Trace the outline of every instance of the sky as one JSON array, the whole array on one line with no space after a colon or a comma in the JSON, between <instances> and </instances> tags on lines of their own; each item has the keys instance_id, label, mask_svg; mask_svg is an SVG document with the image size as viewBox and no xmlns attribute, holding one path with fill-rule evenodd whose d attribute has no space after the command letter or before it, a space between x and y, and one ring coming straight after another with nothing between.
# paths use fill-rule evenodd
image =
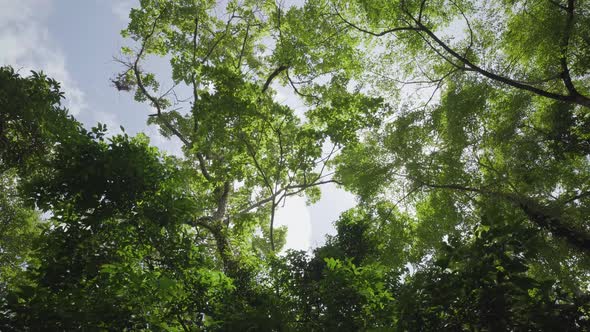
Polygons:
<instances>
[{"instance_id":1,"label":"sky","mask_svg":"<svg viewBox=\"0 0 590 332\"><path fill-rule=\"evenodd\" d=\"M89 128L99 122L105 124L111 131L118 132L121 125L131 135L142 131L150 136L152 144L169 153L180 154L180 143L162 138L155 127L146 125L147 115L151 113L148 105L135 102L131 94L118 92L110 81L121 68L112 58L118 55L121 47L127 44L119 33L127 25L129 9L138 4L138 0L0 0L0 65L11 65L23 75L29 74L30 70L42 71L59 81L66 96L64 104L76 118ZM277 211L277 225L288 225L287 248L306 250L324 244L326 234L335 234L333 223L343 211L356 205L354 196L333 185L324 185L322 189L322 200L311 206L306 206L305 198L291 197ZM278 98L293 107L301 107L287 89L279 89ZM166 70L167 63L155 61L152 65L155 72Z\"/></svg>"}]
</instances>

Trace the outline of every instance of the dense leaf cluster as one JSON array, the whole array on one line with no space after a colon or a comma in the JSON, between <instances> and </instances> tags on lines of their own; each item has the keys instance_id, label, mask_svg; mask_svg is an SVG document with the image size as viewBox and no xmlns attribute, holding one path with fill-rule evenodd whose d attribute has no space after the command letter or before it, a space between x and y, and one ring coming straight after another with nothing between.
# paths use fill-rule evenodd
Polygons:
<instances>
[{"instance_id":1,"label":"dense leaf cluster","mask_svg":"<svg viewBox=\"0 0 590 332\"><path fill-rule=\"evenodd\" d=\"M58 82L38 72L25 77L9 67L0 68L0 331L590 331L590 167L589 4L583 1L471 1L467 0L343 1L310 0L290 8L265 0L226 1L144 0L131 12L128 28L122 32L134 45L122 48L122 71L112 80L119 91L129 92L152 109L148 122L182 146L183 156L170 156L153 147L146 135L113 134L102 124L87 130L61 107L62 94ZM274 226L276 209L290 196L305 195L311 203L320 198L320 186L335 183L357 195L358 204L334 222L337 233L311 252L284 251L286 228ZM150 55L169 59L173 89L162 89L158 78L147 70ZM279 84L291 89L305 106L304 112L277 101ZM190 95L188 99L179 99L176 89Z\"/></svg>"}]
</instances>

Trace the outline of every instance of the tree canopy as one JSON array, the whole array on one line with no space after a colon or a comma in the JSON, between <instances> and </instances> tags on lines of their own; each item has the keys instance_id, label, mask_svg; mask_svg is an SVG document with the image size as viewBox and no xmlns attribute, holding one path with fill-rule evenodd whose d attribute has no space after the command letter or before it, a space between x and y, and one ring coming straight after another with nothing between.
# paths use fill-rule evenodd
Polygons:
<instances>
[{"instance_id":1,"label":"tree canopy","mask_svg":"<svg viewBox=\"0 0 590 332\"><path fill-rule=\"evenodd\" d=\"M131 93L137 102L145 104L147 122L182 148L183 156L172 156L152 146L147 135L116 134L100 123L88 130L60 105L64 96L59 83L41 73L21 74L6 66L0 70L0 329L8 331L440 331L590 331L590 190L590 3L579 0L507 1L434 0L374 1L309 0L292 4L263 0L141 0L122 33L129 43L116 58L122 70L113 74L114 93ZM284 251L287 228L275 226L275 212L284 201L297 194L315 203L328 182L355 193L358 204L333 221L337 232L312 251ZM277 90L288 90L306 105L303 112L277 100ZM149 69L153 56L169 62L167 74Z\"/></svg>"}]
</instances>

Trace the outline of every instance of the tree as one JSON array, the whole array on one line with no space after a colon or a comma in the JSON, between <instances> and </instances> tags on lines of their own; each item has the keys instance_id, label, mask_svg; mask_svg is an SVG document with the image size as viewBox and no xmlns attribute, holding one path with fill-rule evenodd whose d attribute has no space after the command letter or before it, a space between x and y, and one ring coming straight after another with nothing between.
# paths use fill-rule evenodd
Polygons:
<instances>
[{"instance_id":1,"label":"tree","mask_svg":"<svg viewBox=\"0 0 590 332\"><path fill-rule=\"evenodd\" d=\"M210 235L216 248L216 254L226 275L233 279L239 299L230 301L225 308L228 326L235 324L260 328L260 323L268 317L268 309L254 304L266 297L252 287L260 262L257 256L260 252L273 256L284 242L284 230L276 234L274 226L275 209L290 196L304 194L313 202L319 198L318 185L334 182L327 167L334 154L342 145L355 140L359 129L379 123L378 113L384 109L380 98L369 98L358 91L348 92L346 87L351 78L345 72L335 75L330 86L322 93L325 97L307 112L309 121L302 122L293 109L273 101L272 83L282 76L291 82L291 76L303 72L308 75L321 75L308 62L300 63L301 47L288 44L281 31L298 20L297 13L304 13L312 20L319 21L317 15L295 7L286 12L271 1L230 2L223 8L215 2L173 1L146 1L130 14L131 22L123 34L138 42L137 49L124 48L123 53L129 58L120 60L125 70L115 80L116 86L134 89L136 100L148 102L154 110L149 122L159 126L163 135L178 139L183 145L187 168L197 168L199 175L192 184L198 190L193 198L201 207L184 223ZM148 55L164 56L170 59L173 88L159 93L159 85L154 75L145 71L142 64ZM322 71L335 70L336 62L328 64L328 58L316 56L315 62L324 62ZM180 101L175 91L183 88L191 94L187 100ZM266 238L261 242L253 236L255 229L261 229ZM275 49L267 52L268 34L274 38ZM322 153L324 144L331 145L329 153ZM250 319L260 311L261 320ZM253 251L251 243L261 246Z\"/></svg>"},{"instance_id":2,"label":"tree","mask_svg":"<svg viewBox=\"0 0 590 332\"><path fill-rule=\"evenodd\" d=\"M546 331L555 330L572 331L585 330L589 328L586 314L590 303L586 295L571 293L556 280L546 276L540 276L530 272L531 264L539 255L537 247L542 247L542 240L536 230L518 225L497 225L497 220L484 220L480 229L464 243L458 238L450 238L443 249L421 270L412 275L399 289L397 294L397 327L401 330L414 330L418 325L420 330L486 330Z\"/></svg>"},{"instance_id":3,"label":"tree","mask_svg":"<svg viewBox=\"0 0 590 332\"><path fill-rule=\"evenodd\" d=\"M112 81L119 90L135 90L138 101L147 101L155 110L149 121L159 126L165 136L180 139L186 158L168 157L157 152L143 136L130 137L125 134L108 137L106 127L100 124L89 131L75 124L65 137L59 137L41 152L44 156L33 164L35 172L18 169L27 175L22 181L22 196L43 211L51 212L48 228L36 248L38 263L27 268L27 282L17 282L6 307L11 317L4 323L7 329L37 328L70 329L144 329L152 327L186 330L195 327L227 329L246 326L256 329L274 329L280 317L280 310L272 306L274 290L256 282L265 275L260 253L273 257L284 241L284 230L274 232L274 210L286 197L305 193L312 202L320 196L316 186L334 181L326 166L340 146L356 139L357 129L379 123L375 114L382 106L381 100L345 89L349 79L344 74L335 78L333 87L325 88L326 98L309 112L311 120L304 123L291 109L272 100L272 80L291 69L294 75L303 64L274 65L279 59L268 59L261 49L263 32L277 33L284 13L272 3L254 2L239 7L233 2L229 2L227 21L217 17L214 3L144 1L141 7L132 11L130 24L125 34L139 42L137 52L124 48L131 60L120 60L127 68ZM186 114L169 108L176 90L160 96L154 76L141 69L146 55L165 52L170 56L174 85L187 84L193 97ZM62 96L58 93L44 108L55 112ZM322 153L322 147L329 138L333 146L328 154ZM256 238L255 229L260 229L269 238ZM348 113L336 120L332 117L345 108ZM69 118L51 124L69 123ZM238 52L230 45L241 45Z\"/></svg>"},{"instance_id":4,"label":"tree","mask_svg":"<svg viewBox=\"0 0 590 332\"><path fill-rule=\"evenodd\" d=\"M524 1L494 1L484 4L474 1L437 1L418 0L382 3L361 1L351 2L334 2L333 11L349 29L370 37L383 38L382 43L386 48L382 53L385 63L399 63L416 84L440 84L456 72L469 73L484 78L491 83L524 91L555 101L590 107L588 84L583 80L587 71L589 55L588 51L586 4L575 0L561 1L542 1L534 4ZM405 64L398 62L398 52L409 55L410 59L402 58ZM387 73L389 69L381 61L379 73ZM449 31L464 38L450 38ZM353 19L347 19L347 15L352 15Z\"/></svg>"},{"instance_id":5,"label":"tree","mask_svg":"<svg viewBox=\"0 0 590 332\"><path fill-rule=\"evenodd\" d=\"M590 237L586 227L587 194L586 181L588 145L587 101L588 87L583 78L588 69L584 34L586 17L585 4L570 1L566 4L550 1L534 3L514 1L503 11L490 10L501 6L504 2L493 2L482 6L474 2L404 2L389 3L391 10L378 12L372 4L356 3L345 9L335 4L333 11L355 34L365 35L385 46L376 74L385 75L393 68L402 68L402 84L432 84L439 93L436 103L432 95L424 104L402 106L396 117L378 133L373 133L364 146L351 147L342 159L341 176L359 193L371 198L382 184L394 181L405 186L407 195L415 194L432 202L435 196L442 205L454 204L456 208L449 209L438 204L432 208L441 211L447 210L457 223L456 213L468 215L472 203L484 196L508 201L533 223L584 252L589 251ZM361 12L366 20L366 28L346 18L351 11ZM455 32L462 27L466 30L465 39L452 41L445 37L449 30ZM413 58L405 63L398 61L401 51ZM356 176L359 169L372 171L361 177ZM387 29L376 32L377 26L388 25ZM450 231L454 226L449 224L445 231Z\"/></svg>"},{"instance_id":6,"label":"tree","mask_svg":"<svg viewBox=\"0 0 590 332\"><path fill-rule=\"evenodd\" d=\"M6 67L0 70L0 133L1 209L0 258L1 330L168 330L172 331L389 330L588 330L589 300L588 162L587 6L584 2L464 1L338 1L310 0L299 6L282 7L273 1L232 1L146 0L130 13L130 24L123 32L133 46L122 48L122 71L112 79L115 87L149 106L148 123L157 126L163 135L182 146L183 156L169 156L151 146L146 135L110 134L102 123L88 130L66 113L58 83L37 72L26 78ZM274 227L275 209L292 195L304 195L312 202L318 198L321 184L337 183L358 194L359 204L335 221L337 233L311 253L294 252L278 255L285 241L285 229ZM276 101L277 85L289 87L307 105L304 115ZM152 55L169 60L171 83L148 71ZM411 84L431 87L427 94L413 98L404 87Z\"/></svg>"},{"instance_id":7,"label":"tree","mask_svg":"<svg viewBox=\"0 0 590 332\"><path fill-rule=\"evenodd\" d=\"M123 48L130 60L120 60L126 70L117 77L118 86L135 87L137 100L148 102L156 110L149 121L160 126L163 135L179 139L188 159L197 164L202 176L203 200L211 203L192 219L193 225L210 231L227 272L236 268L227 234L230 230L249 229L270 223L269 232L271 250L276 251L274 236L274 210L287 197L305 192L312 201L318 198L317 186L334 181L325 171L335 151L348 142L356 140L356 130L380 122L377 114L383 107L380 99L367 97L359 92L347 92L346 87L350 79L345 75L335 75L329 88L324 88L325 98L307 112L310 121L303 123L291 108L273 101L271 83L281 74L290 80L289 71L295 74L304 70L288 52L302 52L296 46L287 44L281 32L293 23L296 13L306 14L306 9L292 8L286 13L273 2L257 1L240 3L231 1L222 9L214 2L172 1L165 2L145 1L141 8L132 10L130 26L122 34L139 42L138 49ZM171 64L173 88L158 96L158 82L141 68L142 59L151 54L167 56ZM174 89L179 86L187 86L192 96L182 102L175 97ZM274 37L275 48L270 56L263 52L271 42L264 39L266 33ZM330 153L322 156L322 147L329 139L333 146ZM318 74L316 69L307 67L305 75ZM325 63L323 71L333 70L334 64ZM171 104L179 106L168 111ZM336 111L345 116L338 119Z\"/></svg>"},{"instance_id":8,"label":"tree","mask_svg":"<svg viewBox=\"0 0 590 332\"><path fill-rule=\"evenodd\" d=\"M364 2L335 5L332 10L355 36L384 46L377 55L382 61L377 62L370 75L399 89L408 84L429 85L435 90L419 99L407 99L393 118L380 131L369 133L361 144L348 146L338 160L339 180L369 203L379 197L404 205L417 217L416 238L421 245L414 248L426 259L433 253L446 252L445 238L459 238L463 244L481 227L504 227L514 231L514 240L526 242L526 238L517 231L521 227L540 230L545 242L535 244L540 254L526 261L526 277L560 280L568 294L578 294L587 287L587 255L590 236L587 226L588 126L586 121L588 88L583 77L588 69L585 52L586 4L571 1L566 4L554 2L492 2L482 5L472 2L419 2L388 2L389 10L377 10L376 4ZM451 279L443 276L417 272L424 277L417 289L422 289L430 278L437 278L437 288ZM466 39L454 41L447 37L450 30L455 36L460 27L466 28ZM509 4L506 10L496 10L503 4ZM435 324L445 322L436 315ZM457 321L460 325L470 319L464 318ZM414 320L404 328L419 324ZM394 77L394 71L401 72L401 76ZM581 328L574 324L571 329Z\"/></svg>"}]
</instances>

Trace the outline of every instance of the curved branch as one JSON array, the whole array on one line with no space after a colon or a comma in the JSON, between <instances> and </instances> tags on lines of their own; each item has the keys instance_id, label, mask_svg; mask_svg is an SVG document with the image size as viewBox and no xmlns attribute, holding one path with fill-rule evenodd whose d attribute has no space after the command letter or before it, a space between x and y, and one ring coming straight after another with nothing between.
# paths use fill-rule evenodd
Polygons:
<instances>
[{"instance_id":1,"label":"curved branch","mask_svg":"<svg viewBox=\"0 0 590 332\"><path fill-rule=\"evenodd\" d=\"M581 106L590 107L590 98L579 95L565 95L551 92L525 84L521 83L510 78L499 75L486 70L480 67L469 60L466 57L459 54L447 44L439 38L428 28L412 16L411 17L420 29L422 31L428 35L433 41L447 52L447 53L467 67L467 69L472 70L486 77L513 87L531 92L538 95L559 101L573 103L581 105Z\"/></svg>"},{"instance_id":2,"label":"curved branch","mask_svg":"<svg viewBox=\"0 0 590 332\"><path fill-rule=\"evenodd\" d=\"M318 96L314 95L306 94L301 92L296 86L297 83L292 80L289 74L289 72L287 69L286 75L290 85L293 89L296 94L304 98L308 98L317 100L321 99Z\"/></svg>"},{"instance_id":3,"label":"curved branch","mask_svg":"<svg viewBox=\"0 0 590 332\"><path fill-rule=\"evenodd\" d=\"M405 13L411 18L415 26L410 25L392 28L384 31L376 32L360 27L347 20L335 9L336 13L344 23L353 28L364 33L377 37L383 36L387 34L402 31L416 31L423 39L422 32L449 55L448 57L443 54L435 47L427 41L432 50L452 65L463 70L474 71L481 75L490 79L518 89L528 91L537 95L555 100L579 105L590 108L590 98L579 93L575 88L572 82L565 58L565 50L561 60L563 72L562 77L567 90L568 94L557 93L542 89L505 76L494 73L479 66L468 59L466 55L461 55L449 45L443 41L431 30L423 23L423 8L426 2L422 1L419 16L415 18L411 13L404 9ZM561 46L567 48L567 45L573 24L574 4L574 0L568 0L568 16L566 32ZM459 66L449 58L452 58L463 65ZM461 10L461 14L466 19L464 14ZM467 24L472 34L471 27Z\"/></svg>"},{"instance_id":4,"label":"curved branch","mask_svg":"<svg viewBox=\"0 0 590 332\"><path fill-rule=\"evenodd\" d=\"M266 92L266 91L272 82L272 80L282 72L288 69L289 67L285 65L281 65L273 71L268 77L262 89L262 93Z\"/></svg>"},{"instance_id":5,"label":"curved branch","mask_svg":"<svg viewBox=\"0 0 590 332\"><path fill-rule=\"evenodd\" d=\"M151 101L157 111L156 115L169 130L182 141L185 146L189 147L193 144L187 139L168 121L162 118L162 108L158 99L150 94L143 83L140 72L139 67L139 61L143 55L147 42L153 35L155 31L159 17L158 15L154 21L151 30L145 38L135 60L133 64L133 69L138 86L142 94Z\"/></svg>"},{"instance_id":6,"label":"curved branch","mask_svg":"<svg viewBox=\"0 0 590 332\"><path fill-rule=\"evenodd\" d=\"M241 208L234 214L232 215L235 217L249 212L270 202L275 198L281 194L286 189L280 189L273 194L268 197L267 197L256 202Z\"/></svg>"},{"instance_id":7,"label":"curved branch","mask_svg":"<svg viewBox=\"0 0 590 332\"><path fill-rule=\"evenodd\" d=\"M466 15L462 9L455 1L451 0L451 3L456 7L463 17L469 31L470 39L469 46L465 49L464 56L465 57L467 57L468 52L470 51L473 45L474 41L474 33L469 20Z\"/></svg>"},{"instance_id":8,"label":"curved branch","mask_svg":"<svg viewBox=\"0 0 590 332\"><path fill-rule=\"evenodd\" d=\"M138 53L135 60L132 65L133 71L139 88L141 92L152 104L156 109L157 113L155 115L164 125L167 128L188 148L192 147L194 144L185 137L168 121L162 117L162 108L157 98L151 95L143 83L143 82L139 68L139 62L145 51L146 44L155 32L159 16L155 20L149 33L145 36L139 52ZM206 162L202 153L198 151L196 154L198 159L200 171L208 181L211 181L213 178L206 168ZM194 45L196 48L196 32L197 26L195 28ZM194 92L196 98L196 86L194 86L195 91ZM195 82L193 75L193 83ZM194 109L197 106L193 106Z\"/></svg>"}]
</instances>

